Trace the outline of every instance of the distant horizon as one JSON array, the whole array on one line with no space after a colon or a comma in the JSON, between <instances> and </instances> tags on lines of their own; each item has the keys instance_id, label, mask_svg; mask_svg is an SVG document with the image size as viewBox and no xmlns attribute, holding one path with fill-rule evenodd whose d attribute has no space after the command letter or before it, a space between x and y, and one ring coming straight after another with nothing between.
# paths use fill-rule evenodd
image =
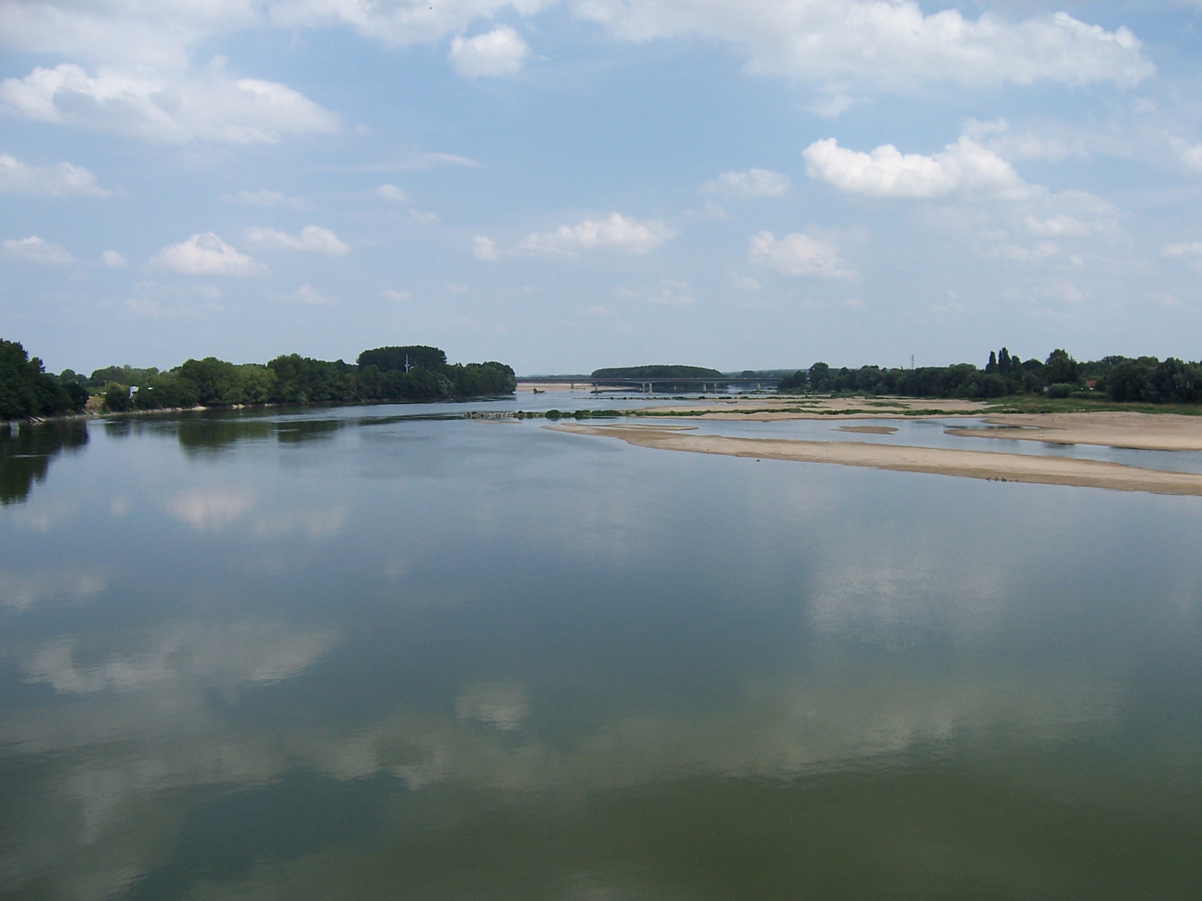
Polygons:
<instances>
[{"instance_id":1,"label":"distant horizon","mask_svg":"<svg viewBox=\"0 0 1202 901\"><path fill-rule=\"evenodd\" d=\"M16 0L0 28L0 336L21 342L52 369L172 365L211 354L233 362L265 361L281 353L348 360L359 348L412 341L445 347L453 360L500 359L522 372L560 373L660 359L690 360L725 370L829 365L936 366L984 358L1002 342L1026 359L1061 347L1086 360L1114 353L1197 358L1202 319L1202 79L1202 0L1063 2L818 0L800 5L764 0L572 0L357 4L243 0L197 5Z\"/></svg>"}]
</instances>

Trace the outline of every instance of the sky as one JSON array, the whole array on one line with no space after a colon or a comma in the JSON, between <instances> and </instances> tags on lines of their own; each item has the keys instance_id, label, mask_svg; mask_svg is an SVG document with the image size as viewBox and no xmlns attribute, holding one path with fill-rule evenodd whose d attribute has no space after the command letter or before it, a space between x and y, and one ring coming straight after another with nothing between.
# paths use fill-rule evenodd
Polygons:
<instances>
[{"instance_id":1,"label":"sky","mask_svg":"<svg viewBox=\"0 0 1202 901\"><path fill-rule=\"evenodd\" d=\"M121 364L170 368L192 356L260 363L285 353L352 361L365 347L432 343L457 362L503 360L521 374L587 372L602 366L679 362L728 370L831 366L984 364L991 348L1040 359L1059 346L1084 359L1113 354L1202 358L1202 0L941 2L903 0L0 0L0 338L20 341L53 372Z\"/></svg>"}]
</instances>

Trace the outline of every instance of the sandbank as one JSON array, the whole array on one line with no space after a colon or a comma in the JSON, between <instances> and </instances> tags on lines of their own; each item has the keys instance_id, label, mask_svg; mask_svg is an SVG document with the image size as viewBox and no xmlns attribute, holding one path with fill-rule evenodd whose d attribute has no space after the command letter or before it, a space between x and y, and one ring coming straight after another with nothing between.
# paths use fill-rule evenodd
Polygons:
<instances>
[{"instance_id":1,"label":"sandbank","mask_svg":"<svg viewBox=\"0 0 1202 901\"><path fill-rule=\"evenodd\" d=\"M863 426L858 426L844 425L839 427L839 431L851 433L864 434L886 435L896 433L899 428L891 426L877 426L873 425Z\"/></svg>"},{"instance_id":2,"label":"sandbank","mask_svg":"<svg viewBox=\"0 0 1202 901\"><path fill-rule=\"evenodd\" d=\"M1082 444L1137 449L1175 451L1202 451L1202 417L1167 413L1160 414L1120 411L1049 414L1001 414L985 417L984 422L1001 428L948 428L948 434L966 437L1035 441L1059 444Z\"/></svg>"},{"instance_id":3,"label":"sandbank","mask_svg":"<svg viewBox=\"0 0 1202 901\"><path fill-rule=\"evenodd\" d=\"M1202 475L1141 468L1106 462L984 451L975 451L853 442L759 439L693 434L685 430L563 424L542 426L548 429L580 435L616 438L641 447L699 453L841 465L982 479L1148 492L1157 494L1202 496Z\"/></svg>"}]
</instances>

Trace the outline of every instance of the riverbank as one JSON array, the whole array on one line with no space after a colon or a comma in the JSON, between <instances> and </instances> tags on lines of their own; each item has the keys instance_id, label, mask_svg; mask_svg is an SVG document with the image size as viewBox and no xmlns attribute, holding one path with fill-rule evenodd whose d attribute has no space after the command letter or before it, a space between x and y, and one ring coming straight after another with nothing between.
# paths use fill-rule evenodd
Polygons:
<instances>
[{"instance_id":1,"label":"riverbank","mask_svg":"<svg viewBox=\"0 0 1202 901\"><path fill-rule=\"evenodd\" d=\"M1100 461L969 450L960 450L845 441L821 441L744 438L695 434L681 426L655 428L643 423L639 429L621 425L605 426L567 424L542 427L572 434L620 439L634 446L676 451L831 464L982 479L1146 492L1159 494L1202 496L1202 474L1147 469Z\"/></svg>"}]
</instances>

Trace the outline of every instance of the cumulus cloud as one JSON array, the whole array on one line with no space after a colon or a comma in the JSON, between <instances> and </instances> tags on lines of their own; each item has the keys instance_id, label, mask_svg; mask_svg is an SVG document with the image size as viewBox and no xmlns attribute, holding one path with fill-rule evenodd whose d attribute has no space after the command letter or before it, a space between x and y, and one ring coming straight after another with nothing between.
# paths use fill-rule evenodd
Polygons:
<instances>
[{"instance_id":1,"label":"cumulus cloud","mask_svg":"<svg viewBox=\"0 0 1202 901\"><path fill-rule=\"evenodd\" d=\"M1093 231L1091 224L1086 223L1072 216L1062 214L1044 219L1029 215L1024 218L1024 224L1028 232L1037 237L1086 237Z\"/></svg>"},{"instance_id":2,"label":"cumulus cloud","mask_svg":"<svg viewBox=\"0 0 1202 901\"><path fill-rule=\"evenodd\" d=\"M1126 27L1111 31L1076 19L1064 12L1013 22L988 12L974 21L953 8L926 15L915 0L835 0L783 3L778 0L716 0L703 4L681 0L634 4L623 0L581 0L574 6L579 16L602 24L618 38L637 41L692 35L731 43L747 54L749 71L802 79L826 86L826 98L835 101L833 112L847 105L846 92L836 88L849 85L892 92L909 90L928 82L947 81L976 87L1052 81L1075 85L1097 82L1132 85L1153 74L1154 67L1141 53L1141 43Z\"/></svg>"},{"instance_id":3,"label":"cumulus cloud","mask_svg":"<svg viewBox=\"0 0 1202 901\"><path fill-rule=\"evenodd\" d=\"M1202 144L1189 144L1185 142L1177 142L1175 146L1178 153L1179 158L1187 170L1193 173L1202 174Z\"/></svg>"},{"instance_id":4,"label":"cumulus cloud","mask_svg":"<svg viewBox=\"0 0 1202 901\"><path fill-rule=\"evenodd\" d=\"M114 250L105 250L102 255L102 259L106 267L118 269L127 267L127 260L118 252Z\"/></svg>"},{"instance_id":5,"label":"cumulus cloud","mask_svg":"<svg viewBox=\"0 0 1202 901\"><path fill-rule=\"evenodd\" d=\"M421 211L411 207L409 211L411 219L420 224L430 224L440 222L440 217L436 213L429 211Z\"/></svg>"},{"instance_id":6,"label":"cumulus cloud","mask_svg":"<svg viewBox=\"0 0 1202 901\"><path fill-rule=\"evenodd\" d=\"M694 304L696 300L687 282L664 278L658 288L647 293L646 298L648 302L657 305L680 306Z\"/></svg>"},{"instance_id":7,"label":"cumulus cloud","mask_svg":"<svg viewBox=\"0 0 1202 901\"><path fill-rule=\"evenodd\" d=\"M332 231L312 225L303 228L299 235L295 236L267 227L256 227L247 229L246 238L252 245L271 250L287 250L336 256L348 254L352 249L337 237Z\"/></svg>"},{"instance_id":8,"label":"cumulus cloud","mask_svg":"<svg viewBox=\"0 0 1202 901\"><path fill-rule=\"evenodd\" d=\"M478 235L473 238L472 249L472 253L474 258L481 261L494 261L498 260L500 255L494 240L486 236Z\"/></svg>"},{"instance_id":9,"label":"cumulus cloud","mask_svg":"<svg viewBox=\"0 0 1202 901\"><path fill-rule=\"evenodd\" d=\"M107 197L110 193L99 186L94 175L86 169L64 162L51 167L40 167L27 164L8 154L0 154L0 193L13 194L17 193L55 197L80 196Z\"/></svg>"},{"instance_id":10,"label":"cumulus cloud","mask_svg":"<svg viewBox=\"0 0 1202 901\"><path fill-rule=\"evenodd\" d=\"M336 117L285 85L254 79L231 79L220 64L211 65L198 74L144 70L129 72L102 65L93 76L77 64L64 63L51 69L39 67L23 79L9 78L0 83L0 108L35 121L76 126L157 143L182 143L198 139L238 144L276 142L289 135L335 132L339 128Z\"/></svg>"},{"instance_id":11,"label":"cumulus cloud","mask_svg":"<svg viewBox=\"0 0 1202 901\"><path fill-rule=\"evenodd\" d=\"M1202 241L1197 241L1193 242L1189 242L1166 245L1161 249L1161 256L1167 258L1202 258Z\"/></svg>"},{"instance_id":12,"label":"cumulus cloud","mask_svg":"<svg viewBox=\"0 0 1202 901\"><path fill-rule=\"evenodd\" d=\"M406 204L410 201L407 194L403 189L391 184L383 184L377 190L377 195L384 199L397 203Z\"/></svg>"},{"instance_id":13,"label":"cumulus cloud","mask_svg":"<svg viewBox=\"0 0 1202 901\"><path fill-rule=\"evenodd\" d=\"M306 283L299 288L295 295L296 300L308 305L330 305L334 303L332 299L322 294L312 286Z\"/></svg>"},{"instance_id":14,"label":"cumulus cloud","mask_svg":"<svg viewBox=\"0 0 1202 901\"><path fill-rule=\"evenodd\" d=\"M7 239L0 243L0 248L5 256L11 259L27 262L57 265L72 263L73 257L66 249L58 245L48 242L37 236L31 236L21 239Z\"/></svg>"},{"instance_id":15,"label":"cumulus cloud","mask_svg":"<svg viewBox=\"0 0 1202 901\"><path fill-rule=\"evenodd\" d=\"M723 42L745 56L749 71L807 81L818 86L817 108L834 115L864 90L906 91L935 80L980 87L1053 81L1072 85L1107 82L1122 86L1137 83L1155 71L1134 35L1125 27L1110 31L1060 12L1015 21L989 12L974 20L951 8L925 15L917 0L831 0L785 3L775 0L646 0L469 0L370 2L363 0L223 0L213 3L116 0L104 3L41 0L37 2L0 4L0 41L28 53L51 53L130 67L130 71L186 71L192 50L214 34L261 25L290 29L346 26L371 40L395 47L437 42L452 34L452 64L469 78L517 71L530 51L508 25L469 39L461 36L471 26L508 8L526 17L555 6L566 7L579 18L600 24L616 39L630 41L696 37Z\"/></svg>"},{"instance_id":16,"label":"cumulus cloud","mask_svg":"<svg viewBox=\"0 0 1202 901\"><path fill-rule=\"evenodd\" d=\"M733 197L752 197L781 196L787 193L793 184L785 174L757 168L741 172L733 171L721 173L717 178L703 184L702 191Z\"/></svg>"},{"instance_id":17,"label":"cumulus cloud","mask_svg":"<svg viewBox=\"0 0 1202 901\"><path fill-rule=\"evenodd\" d=\"M761 263L769 265L781 274L789 276L816 276L829 279L853 278L858 274L841 258L839 245L834 241L816 238L800 233L791 233L778 240L771 231L763 230L750 239L748 258L752 263Z\"/></svg>"},{"instance_id":18,"label":"cumulus cloud","mask_svg":"<svg viewBox=\"0 0 1202 901\"><path fill-rule=\"evenodd\" d=\"M462 77L473 79L480 77L498 77L513 74L520 70L530 51L521 37L511 27L502 25L487 33L466 39L458 35L451 42L449 58L455 71Z\"/></svg>"},{"instance_id":19,"label":"cumulus cloud","mask_svg":"<svg viewBox=\"0 0 1202 901\"><path fill-rule=\"evenodd\" d=\"M295 210L304 210L307 205L303 198L285 195L281 191L265 190L252 191L244 190L232 195L224 193L221 197L222 202L265 208L284 207Z\"/></svg>"},{"instance_id":20,"label":"cumulus cloud","mask_svg":"<svg viewBox=\"0 0 1202 901\"><path fill-rule=\"evenodd\" d=\"M808 175L829 184L842 192L878 199L940 199L959 194L1019 199L1031 196L1031 190L1006 161L968 136L964 136L934 155L903 154L892 144L882 145L867 153L840 147L835 139L819 140L803 151Z\"/></svg>"},{"instance_id":21,"label":"cumulus cloud","mask_svg":"<svg viewBox=\"0 0 1202 901\"><path fill-rule=\"evenodd\" d=\"M268 268L227 244L213 232L195 234L183 242L163 248L151 262L176 272L188 275L220 275L242 277L263 274L269 272Z\"/></svg>"},{"instance_id":22,"label":"cumulus cloud","mask_svg":"<svg viewBox=\"0 0 1202 901\"><path fill-rule=\"evenodd\" d=\"M532 233L519 243L519 250L539 255L553 255L576 256L579 251L604 248L639 254L648 252L677 233L658 220L644 221L627 218L615 212L600 221L584 220L574 225L564 225L552 232Z\"/></svg>"}]
</instances>

